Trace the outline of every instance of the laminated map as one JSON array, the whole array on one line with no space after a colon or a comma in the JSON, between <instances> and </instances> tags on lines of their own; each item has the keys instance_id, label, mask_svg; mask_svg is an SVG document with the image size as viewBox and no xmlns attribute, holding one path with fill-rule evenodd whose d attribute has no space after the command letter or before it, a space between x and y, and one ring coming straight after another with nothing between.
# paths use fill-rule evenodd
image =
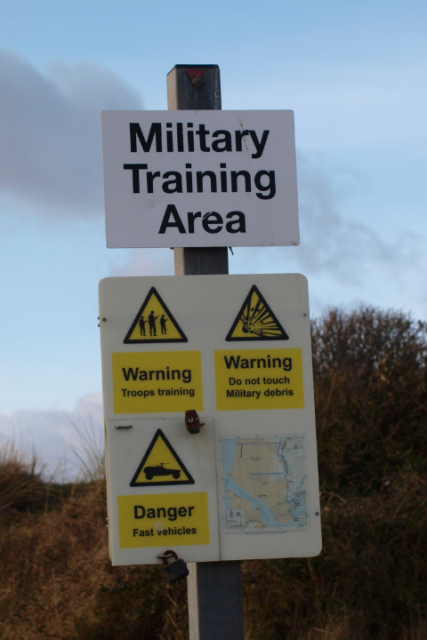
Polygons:
<instances>
[{"instance_id":1,"label":"laminated map","mask_svg":"<svg viewBox=\"0 0 427 640\"><path fill-rule=\"evenodd\" d=\"M222 476L223 480L225 529L227 533L237 532L246 533L287 531L307 528L306 465L305 438L301 436L287 436L240 437L221 440Z\"/></svg>"}]
</instances>

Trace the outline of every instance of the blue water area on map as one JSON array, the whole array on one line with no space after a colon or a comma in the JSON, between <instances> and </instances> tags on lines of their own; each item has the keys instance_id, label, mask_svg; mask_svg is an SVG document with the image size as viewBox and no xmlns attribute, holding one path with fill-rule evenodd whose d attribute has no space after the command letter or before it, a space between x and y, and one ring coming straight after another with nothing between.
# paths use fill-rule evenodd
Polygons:
<instances>
[{"instance_id":1,"label":"blue water area on map","mask_svg":"<svg viewBox=\"0 0 427 640\"><path fill-rule=\"evenodd\" d=\"M241 498L248 500L250 502L253 509L258 511L267 525L270 527L276 527L285 526L285 523L281 523L276 521L270 508L247 492L238 484L234 478L227 478L225 481L225 490L232 492Z\"/></svg>"},{"instance_id":2,"label":"blue water area on map","mask_svg":"<svg viewBox=\"0 0 427 640\"><path fill-rule=\"evenodd\" d=\"M288 488L286 497L286 501L292 503L295 499L300 500L303 493L305 498L305 474L300 475L298 486L294 487L294 474L289 469L291 461L295 462L296 461L302 470L304 457L303 450L303 441L299 438L295 438L293 450L287 446L286 452L286 456L278 450L277 454L280 460L281 459L284 466L285 473L285 477L288 483Z\"/></svg>"},{"instance_id":3,"label":"blue water area on map","mask_svg":"<svg viewBox=\"0 0 427 640\"><path fill-rule=\"evenodd\" d=\"M302 494L297 494L296 499L300 504L295 506L295 501L292 505L289 512L293 517L297 517L300 524L305 526L307 517L306 510L306 496L305 492L300 493ZM295 525L295 520L294 523Z\"/></svg>"},{"instance_id":4,"label":"blue water area on map","mask_svg":"<svg viewBox=\"0 0 427 640\"><path fill-rule=\"evenodd\" d=\"M222 450L222 462L224 478L224 488L226 488L226 480L229 478L234 466L236 453L236 449L237 443L236 439L232 439L228 440L221 440ZM225 510L231 509L231 500L224 492L225 506Z\"/></svg>"}]
</instances>

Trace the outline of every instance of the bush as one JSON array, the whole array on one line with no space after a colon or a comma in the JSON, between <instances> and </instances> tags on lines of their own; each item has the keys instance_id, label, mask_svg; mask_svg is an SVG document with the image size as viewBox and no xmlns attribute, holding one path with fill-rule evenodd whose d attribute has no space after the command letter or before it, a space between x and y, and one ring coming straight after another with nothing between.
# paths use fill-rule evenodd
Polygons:
<instances>
[{"instance_id":1,"label":"bush","mask_svg":"<svg viewBox=\"0 0 427 640\"><path fill-rule=\"evenodd\" d=\"M405 314L390 312L386 313L370 308L363 308L349 315L333 309L321 320L312 324L316 414L319 454L319 470L322 493L335 492L342 496L373 496L393 485L400 486L414 475L425 475L427 468L427 431L425 427L427 414L427 336L425 323L414 324Z\"/></svg>"},{"instance_id":2,"label":"bush","mask_svg":"<svg viewBox=\"0 0 427 640\"><path fill-rule=\"evenodd\" d=\"M424 640L427 636L427 487L426 384L427 344L425 323L414 324L405 314L364 308L349 315L334 309L312 325L314 372L322 511L323 550L319 558L244 562L243 569L246 640ZM0 636L6 640L70 639L99 640L167 639L182 640L187 638L186 582L168 586L161 567L112 567L108 559L104 480L60 488L42 482L32 467L10 458L0 459L0 488L3 494L0 513L6 514L0 527Z\"/></svg>"},{"instance_id":3,"label":"bush","mask_svg":"<svg viewBox=\"0 0 427 640\"><path fill-rule=\"evenodd\" d=\"M319 557L311 559L245 562L244 567L248 636L252 640L266 638L272 639L305 640L329 638L333 640L420 639L427 637L427 431L426 427L427 407L427 353L426 324L412 322L408 316L394 312L383 313L370 307L349 314L334 309L312 325L314 378L322 516L323 551Z\"/></svg>"}]
</instances>

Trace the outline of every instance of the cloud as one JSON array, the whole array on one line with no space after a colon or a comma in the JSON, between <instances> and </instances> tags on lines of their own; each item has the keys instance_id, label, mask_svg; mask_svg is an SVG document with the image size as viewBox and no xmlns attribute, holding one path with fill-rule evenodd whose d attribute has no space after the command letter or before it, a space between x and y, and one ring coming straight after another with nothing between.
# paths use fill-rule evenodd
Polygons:
<instances>
[{"instance_id":1,"label":"cloud","mask_svg":"<svg viewBox=\"0 0 427 640\"><path fill-rule=\"evenodd\" d=\"M25 59L8 50L0 49L0 188L5 195L46 215L55 216L66 214L76 216L102 212L102 174L100 120L100 112L104 109L141 109L141 99L136 91L112 72L102 67L86 61L75 64L55 63L43 74Z\"/></svg>"},{"instance_id":2,"label":"cloud","mask_svg":"<svg viewBox=\"0 0 427 640\"><path fill-rule=\"evenodd\" d=\"M76 414L79 418L84 420L88 419L94 424L103 425L104 420L103 413L103 401L101 391L96 393L88 394L78 400L74 409L73 414Z\"/></svg>"},{"instance_id":3,"label":"cloud","mask_svg":"<svg viewBox=\"0 0 427 640\"><path fill-rule=\"evenodd\" d=\"M368 263L377 262L392 264L396 256L396 247L394 243L384 241L374 229L357 220L356 216L352 217L351 195L363 182L363 177L349 170L326 170L321 167L322 160L321 156L310 156L300 153L298 159L299 203L301 231L301 244L298 248L298 262L306 269L320 271L335 271L338 279L358 281L368 267Z\"/></svg>"},{"instance_id":4,"label":"cloud","mask_svg":"<svg viewBox=\"0 0 427 640\"><path fill-rule=\"evenodd\" d=\"M301 244L297 247L252 248L236 250L236 257L231 259L233 273L242 272L289 272L296 269L311 277L327 277L342 285L354 286L353 296L362 296L361 286L372 279L373 270L380 271L397 283L403 275L408 275L407 267L425 271L425 262L422 238L395 228L393 237L388 228L381 234L373 227L358 220L356 207L352 199L354 193L366 188L365 177L350 169L326 167L326 162L322 154L309 154L298 152L298 185Z\"/></svg>"},{"instance_id":5,"label":"cloud","mask_svg":"<svg viewBox=\"0 0 427 640\"><path fill-rule=\"evenodd\" d=\"M77 477L85 465L89 467L95 458L103 455L103 419L102 394L100 393L89 394L79 399L73 411L38 411L22 410L7 414L0 414L0 450L12 443L18 452L28 459L34 452L39 465L43 469L46 477L54 474L58 480L69 481Z\"/></svg>"},{"instance_id":6,"label":"cloud","mask_svg":"<svg viewBox=\"0 0 427 640\"><path fill-rule=\"evenodd\" d=\"M316 314L320 314L327 304L354 308L362 303L409 309L417 302L416 314L422 317L426 307L425 300L416 293L420 280L427 276L427 264L422 233L416 235L407 230L389 226L380 228L363 221L359 212L365 201L370 206L370 186L368 177L350 166L334 165L323 153L298 152L298 180L301 244L297 247L266 247L234 248L234 256L229 255L230 273L279 273L300 272L305 274L310 282L311 304ZM110 261L110 276L156 275L168 275L173 273L173 253L166 249L129 250L127 263Z\"/></svg>"}]
</instances>

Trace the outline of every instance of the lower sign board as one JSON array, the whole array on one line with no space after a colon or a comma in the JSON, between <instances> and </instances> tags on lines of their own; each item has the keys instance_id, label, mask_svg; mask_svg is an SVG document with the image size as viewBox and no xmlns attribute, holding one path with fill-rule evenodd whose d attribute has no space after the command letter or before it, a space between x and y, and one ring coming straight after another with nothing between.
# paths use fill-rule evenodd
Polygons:
<instances>
[{"instance_id":1,"label":"lower sign board","mask_svg":"<svg viewBox=\"0 0 427 640\"><path fill-rule=\"evenodd\" d=\"M106 422L107 476L110 548L113 564L147 564L160 562L157 557L170 548L187 562L284 557L309 557L321 552L320 514L307 283L300 274L281 275L243 275L175 277L107 278L100 283L100 303L104 403ZM201 424L200 433L190 434L185 427L185 411L197 410Z\"/></svg>"}]
</instances>

